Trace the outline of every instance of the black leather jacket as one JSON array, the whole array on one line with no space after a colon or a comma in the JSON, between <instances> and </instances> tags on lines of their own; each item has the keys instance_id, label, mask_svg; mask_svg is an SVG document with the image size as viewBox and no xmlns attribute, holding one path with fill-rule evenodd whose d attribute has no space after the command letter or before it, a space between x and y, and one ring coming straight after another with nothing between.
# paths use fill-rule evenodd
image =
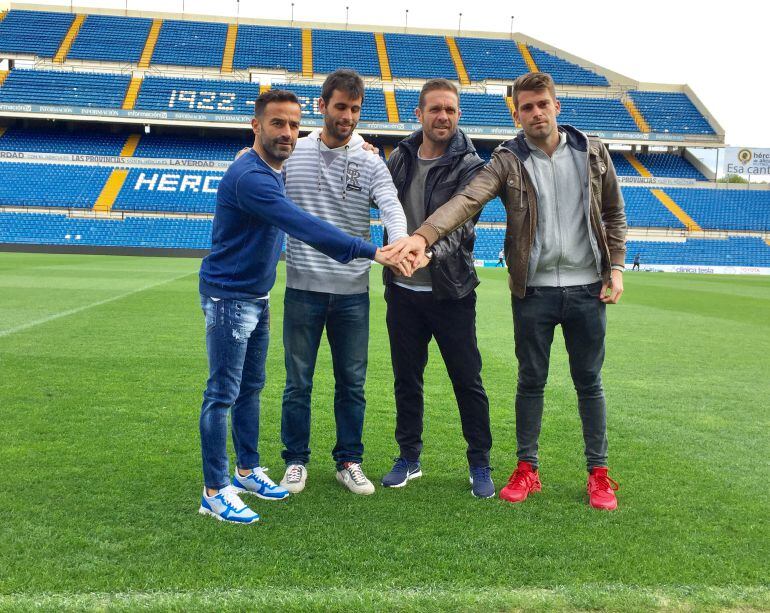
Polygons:
<instances>
[{"instance_id":1,"label":"black leather jacket","mask_svg":"<svg viewBox=\"0 0 770 613\"><path fill-rule=\"evenodd\" d=\"M477 216L435 243L431 248L433 256L428 268L431 275L434 297L439 300L458 299L465 297L479 284L473 261L473 250L476 236L474 226ZM467 184L485 164L476 153L474 145L465 133L458 129L444 154L430 170L426 178L424 200L426 208L426 218L434 212ZM412 177L412 171L423 136L422 130L418 130L402 141L391 155L387 164L400 199L403 203L405 189ZM393 283L394 275L388 268L383 268L383 279L385 284Z\"/></svg>"}]
</instances>

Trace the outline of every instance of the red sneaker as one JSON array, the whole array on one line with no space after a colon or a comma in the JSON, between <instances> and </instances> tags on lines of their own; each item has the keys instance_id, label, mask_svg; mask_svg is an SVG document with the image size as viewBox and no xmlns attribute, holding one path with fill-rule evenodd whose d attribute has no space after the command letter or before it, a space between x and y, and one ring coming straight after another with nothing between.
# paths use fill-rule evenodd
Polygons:
<instances>
[{"instance_id":1,"label":"red sneaker","mask_svg":"<svg viewBox=\"0 0 770 613\"><path fill-rule=\"evenodd\" d=\"M614 492L619 489L618 483L609 477L607 467L596 467L591 470L588 479L587 487L589 498L589 503L591 507L605 510L615 510L617 507L617 500Z\"/></svg>"},{"instance_id":2,"label":"red sneaker","mask_svg":"<svg viewBox=\"0 0 770 613\"><path fill-rule=\"evenodd\" d=\"M501 490L499 495L501 499L514 503L523 502L531 492L541 492L541 484L537 470L533 471L530 462L519 461L516 469L509 479L508 484Z\"/></svg>"}]
</instances>

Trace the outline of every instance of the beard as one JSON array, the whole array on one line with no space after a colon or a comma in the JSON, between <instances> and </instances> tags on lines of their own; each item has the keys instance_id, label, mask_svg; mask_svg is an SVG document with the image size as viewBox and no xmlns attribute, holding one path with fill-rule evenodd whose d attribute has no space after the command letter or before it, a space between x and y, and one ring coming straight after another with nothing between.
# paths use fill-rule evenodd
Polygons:
<instances>
[{"instance_id":1,"label":"beard","mask_svg":"<svg viewBox=\"0 0 770 613\"><path fill-rule=\"evenodd\" d=\"M274 139L265 139L263 136L260 140L262 147L266 154L278 161L283 161L289 158L296 145L296 141L282 137ZM289 148L280 146L287 144L291 146Z\"/></svg>"},{"instance_id":2,"label":"beard","mask_svg":"<svg viewBox=\"0 0 770 613\"><path fill-rule=\"evenodd\" d=\"M456 131L451 125L443 125L441 126L435 126L426 130L424 127L424 137L434 143L440 144L444 144L451 141ZM439 133L437 128L444 128L445 132L443 134Z\"/></svg>"},{"instance_id":3,"label":"beard","mask_svg":"<svg viewBox=\"0 0 770 613\"><path fill-rule=\"evenodd\" d=\"M324 119L324 130L334 141L343 141L351 136L358 122L356 122L343 126L338 125L335 121L327 115Z\"/></svg>"}]
</instances>

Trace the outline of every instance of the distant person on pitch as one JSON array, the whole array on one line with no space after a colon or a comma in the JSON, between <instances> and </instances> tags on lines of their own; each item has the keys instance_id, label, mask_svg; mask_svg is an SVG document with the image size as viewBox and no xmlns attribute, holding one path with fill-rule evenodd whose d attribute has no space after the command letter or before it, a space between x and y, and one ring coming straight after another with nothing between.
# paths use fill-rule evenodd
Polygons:
<instances>
[{"instance_id":1,"label":"distant person on pitch","mask_svg":"<svg viewBox=\"0 0 770 613\"><path fill-rule=\"evenodd\" d=\"M498 254L498 261L496 265L496 267L505 267L505 263L504 259L505 257L505 253L503 249L501 249Z\"/></svg>"},{"instance_id":2,"label":"distant person on pitch","mask_svg":"<svg viewBox=\"0 0 770 613\"><path fill-rule=\"evenodd\" d=\"M634 257L632 268L632 270L640 270L640 253L636 253Z\"/></svg>"},{"instance_id":3,"label":"distant person on pitch","mask_svg":"<svg viewBox=\"0 0 770 613\"><path fill-rule=\"evenodd\" d=\"M259 516L242 502L238 493L249 493L268 500L279 500L287 497L289 492L269 479L260 463L258 449L260 394L265 382L265 366L269 337L269 292L275 281L277 265L285 232L307 242L342 263L365 257L386 265L394 263L372 244L358 237L353 237L304 211L287 198L281 173L283 162L291 155L298 137L301 109L295 94L287 91L272 90L259 96L255 104L255 116L251 123L255 138L253 147L230 166L219 185L212 231L212 249L201 263L199 287L205 319L209 374L200 415L200 428L204 483L199 512L233 523L247 524L259 521ZM228 414L230 410L237 468L230 479L226 446Z\"/></svg>"},{"instance_id":4,"label":"distant person on pitch","mask_svg":"<svg viewBox=\"0 0 770 613\"><path fill-rule=\"evenodd\" d=\"M602 387L601 370L605 355L606 305L618 303L623 291L626 225L623 199L609 152L602 142L570 126L557 124L560 107L552 78L546 73L528 73L515 80L513 94L516 118L523 130L513 139L500 146L486 166L462 191L430 216L411 238L386 248L416 255L415 264L422 265L424 250L480 212L486 202L500 196L507 212L506 247L513 307L515 345L519 368L516 401L517 467L499 496L509 502L522 502L532 493L540 491L538 447L551 346L556 325L561 325L569 358L570 370L578 398L588 472L587 487L590 506L601 509L616 509L615 482L608 476L605 396Z\"/></svg>"}]
</instances>

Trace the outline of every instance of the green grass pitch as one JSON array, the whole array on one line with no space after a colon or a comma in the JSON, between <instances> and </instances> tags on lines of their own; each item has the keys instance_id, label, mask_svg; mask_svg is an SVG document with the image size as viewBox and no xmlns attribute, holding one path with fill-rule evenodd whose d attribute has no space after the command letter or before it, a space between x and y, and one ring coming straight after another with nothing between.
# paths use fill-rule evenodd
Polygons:
<instances>
[{"instance_id":1,"label":"green grass pitch","mask_svg":"<svg viewBox=\"0 0 770 613\"><path fill-rule=\"evenodd\" d=\"M373 497L355 497L336 483L330 453L333 444L332 379L328 346L321 345L313 402L312 458L306 492L279 503L246 498L264 519L256 526L231 526L197 515L201 487L198 417L206 370L202 316L197 298L197 260L182 259L1 253L0 266L0 610L456 610L766 610L770 608L769 460L770 456L770 278L628 273L623 303L610 308L604 381L608 399L611 474L620 482L619 511L605 514L587 507L579 417L560 334L554 344L541 443L543 492L521 505L471 498L457 408L440 356L433 346L426 376L426 423L423 478L398 491L379 488ZM516 375L509 293L504 270L483 269L478 294L478 332L492 412L494 480L499 491L515 465L513 401ZM395 456L392 380L379 270L372 272L372 307L364 470L377 483ZM282 474L279 431L280 401L284 379L281 328L284 265L272 294L272 337L262 409L261 454L276 481Z\"/></svg>"}]
</instances>

